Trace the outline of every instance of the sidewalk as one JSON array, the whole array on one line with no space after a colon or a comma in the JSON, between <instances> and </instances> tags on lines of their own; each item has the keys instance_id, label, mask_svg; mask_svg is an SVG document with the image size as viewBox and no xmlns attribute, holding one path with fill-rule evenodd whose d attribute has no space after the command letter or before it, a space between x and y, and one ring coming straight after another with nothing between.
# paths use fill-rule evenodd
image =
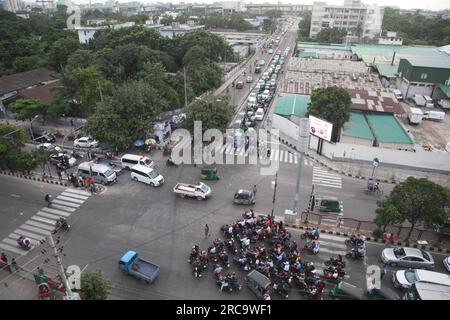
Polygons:
<instances>
[{"instance_id":1,"label":"sidewalk","mask_svg":"<svg viewBox=\"0 0 450 320\"><path fill-rule=\"evenodd\" d=\"M1 282L0 291L0 300L38 300L38 290L35 282L29 279L17 274L10 274L0 269L0 284Z\"/></svg>"}]
</instances>

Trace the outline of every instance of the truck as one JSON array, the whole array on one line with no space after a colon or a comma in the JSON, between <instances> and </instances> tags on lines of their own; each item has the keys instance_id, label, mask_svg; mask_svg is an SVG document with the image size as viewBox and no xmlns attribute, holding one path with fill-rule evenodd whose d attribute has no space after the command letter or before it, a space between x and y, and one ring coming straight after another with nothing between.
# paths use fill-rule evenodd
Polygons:
<instances>
[{"instance_id":1,"label":"truck","mask_svg":"<svg viewBox=\"0 0 450 320\"><path fill-rule=\"evenodd\" d=\"M143 259L141 259L137 252L129 250L131 251L126 252L119 261L119 270L138 279L144 280L147 284L151 283L156 279L159 274L160 270L159 266Z\"/></svg>"},{"instance_id":2,"label":"truck","mask_svg":"<svg viewBox=\"0 0 450 320\"><path fill-rule=\"evenodd\" d=\"M445 112L441 111L426 111L422 114L424 114L424 117L423 118L428 120L443 121L445 116Z\"/></svg>"},{"instance_id":3,"label":"truck","mask_svg":"<svg viewBox=\"0 0 450 320\"><path fill-rule=\"evenodd\" d=\"M450 109L450 100L448 99L441 99L437 102L438 106L439 106L444 109Z\"/></svg>"},{"instance_id":4,"label":"truck","mask_svg":"<svg viewBox=\"0 0 450 320\"><path fill-rule=\"evenodd\" d=\"M174 193L178 194L182 197L191 197L196 198L199 200L203 200L207 198L211 195L211 188L205 184L201 182L198 185L182 183L177 183L173 189Z\"/></svg>"},{"instance_id":5,"label":"truck","mask_svg":"<svg viewBox=\"0 0 450 320\"><path fill-rule=\"evenodd\" d=\"M417 108L411 107L409 112L408 113L408 119L410 124L419 124L421 123L424 116L424 115L421 109Z\"/></svg>"},{"instance_id":6,"label":"truck","mask_svg":"<svg viewBox=\"0 0 450 320\"><path fill-rule=\"evenodd\" d=\"M426 106L426 102L425 98L421 95L415 94L412 99L413 99L414 103L418 106L420 107L424 107Z\"/></svg>"},{"instance_id":7,"label":"truck","mask_svg":"<svg viewBox=\"0 0 450 320\"><path fill-rule=\"evenodd\" d=\"M393 92L397 100L399 101L403 100L402 92L400 90L396 89L394 90L393 91Z\"/></svg>"}]
</instances>

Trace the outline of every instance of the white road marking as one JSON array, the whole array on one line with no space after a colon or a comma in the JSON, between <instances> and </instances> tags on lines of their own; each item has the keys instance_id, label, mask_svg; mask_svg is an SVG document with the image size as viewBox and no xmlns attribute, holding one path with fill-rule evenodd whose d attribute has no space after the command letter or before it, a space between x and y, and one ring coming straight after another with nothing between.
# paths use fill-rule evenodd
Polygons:
<instances>
[{"instance_id":1,"label":"white road marking","mask_svg":"<svg viewBox=\"0 0 450 320\"><path fill-rule=\"evenodd\" d=\"M52 233L49 231L45 230L35 227L25 224L24 224L19 227L22 229L28 230L30 231L45 235L46 236L50 235Z\"/></svg>"},{"instance_id":2,"label":"white road marking","mask_svg":"<svg viewBox=\"0 0 450 320\"><path fill-rule=\"evenodd\" d=\"M83 200L86 200L90 197L86 196L80 195L72 193L66 192L64 192L60 195L69 197Z\"/></svg>"},{"instance_id":3,"label":"white road marking","mask_svg":"<svg viewBox=\"0 0 450 320\"><path fill-rule=\"evenodd\" d=\"M27 253L27 251L21 250L20 251L19 247L16 248L6 244L2 243L0 243L0 248L2 248L4 250L12 252L18 254L23 255Z\"/></svg>"},{"instance_id":4,"label":"white road marking","mask_svg":"<svg viewBox=\"0 0 450 320\"><path fill-rule=\"evenodd\" d=\"M81 190L69 188L64 191L67 192L78 194L81 195L88 196L88 197L92 195L89 192Z\"/></svg>"},{"instance_id":5,"label":"white road marking","mask_svg":"<svg viewBox=\"0 0 450 320\"><path fill-rule=\"evenodd\" d=\"M51 225L55 225L56 224L56 220L52 220L40 217L35 215L31 219L38 221L44 222Z\"/></svg>"},{"instance_id":6,"label":"white road marking","mask_svg":"<svg viewBox=\"0 0 450 320\"><path fill-rule=\"evenodd\" d=\"M17 242L17 239L14 239L7 238L3 239L3 242L9 244L13 245L14 246L18 246L16 247L20 248ZM37 246L40 245L40 242L36 240L30 239L30 241L33 246Z\"/></svg>"},{"instance_id":7,"label":"white road marking","mask_svg":"<svg viewBox=\"0 0 450 320\"><path fill-rule=\"evenodd\" d=\"M61 200L56 199L52 201L52 206L54 203L70 207L79 208L80 206L80 204L77 204Z\"/></svg>"},{"instance_id":8,"label":"white road marking","mask_svg":"<svg viewBox=\"0 0 450 320\"><path fill-rule=\"evenodd\" d=\"M28 220L30 221L26 221L25 224L40 228L45 230L52 231L54 230L54 226L52 226L45 224L33 221L34 220Z\"/></svg>"},{"instance_id":9,"label":"white road marking","mask_svg":"<svg viewBox=\"0 0 450 320\"><path fill-rule=\"evenodd\" d=\"M51 214L45 212L39 211L37 214L37 215L52 219L56 220L55 221L59 219L61 217L58 215L59 216ZM71 214L66 215L68 216Z\"/></svg>"},{"instance_id":10,"label":"white road marking","mask_svg":"<svg viewBox=\"0 0 450 320\"><path fill-rule=\"evenodd\" d=\"M52 204L52 207L55 208L63 210L70 212L73 212L77 209L73 208L72 208L65 206L57 204ZM45 209L44 207L43 209Z\"/></svg>"},{"instance_id":11,"label":"white road marking","mask_svg":"<svg viewBox=\"0 0 450 320\"><path fill-rule=\"evenodd\" d=\"M22 196L15 194L10 194L11 197L19 198Z\"/></svg>"},{"instance_id":12,"label":"white road marking","mask_svg":"<svg viewBox=\"0 0 450 320\"><path fill-rule=\"evenodd\" d=\"M45 236L39 235L37 235L33 233L19 229L17 229L13 232L22 236L25 236L39 240L45 239Z\"/></svg>"}]
</instances>

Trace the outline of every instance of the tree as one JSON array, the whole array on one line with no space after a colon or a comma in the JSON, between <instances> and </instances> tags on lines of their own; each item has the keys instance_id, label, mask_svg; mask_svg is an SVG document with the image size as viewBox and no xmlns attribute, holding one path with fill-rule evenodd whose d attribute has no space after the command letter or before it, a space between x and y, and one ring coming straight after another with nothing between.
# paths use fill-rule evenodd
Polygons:
<instances>
[{"instance_id":1,"label":"tree","mask_svg":"<svg viewBox=\"0 0 450 320\"><path fill-rule=\"evenodd\" d=\"M422 225L436 229L436 228L444 225L448 218L445 208L450 206L450 189L439 185L427 179L423 178L418 179L413 177L408 177L407 180L395 186L390 195L385 200L378 204L379 210L385 216L387 216L387 220L393 219L399 221L408 221L410 224L410 229L405 241L409 239L413 230L417 226Z\"/></svg>"},{"instance_id":2,"label":"tree","mask_svg":"<svg viewBox=\"0 0 450 320\"><path fill-rule=\"evenodd\" d=\"M316 41L322 43L339 43L339 44L343 42L343 38L346 36L347 32L345 29L333 28L323 28L316 36Z\"/></svg>"},{"instance_id":3,"label":"tree","mask_svg":"<svg viewBox=\"0 0 450 320\"><path fill-rule=\"evenodd\" d=\"M51 46L49 54L49 61L52 67L56 70L62 71L64 66L67 62L68 57L77 50L81 48L81 46L78 40L74 38L62 38L58 40Z\"/></svg>"},{"instance_id":4,"label":"tree","mask_svg":"<svg viewBox=\"0 0 450 320\"><path fill-rule=\"evenodd\" d=\"M83 272L81 278L81 291L80 295L83 300L106 300L109 294L112 287L111 283L108 279L104 278L101 271L93 271L91 272Z\"/></svg>"},{"instance_id":5,"label":"tree","mask_svg":"<svg viewBox=\"0 0 450 320\"><path fill-rule=\"evenodd\" d=\"M363 25L361 21L360 22L359 21L354 29L355 34L358 38L362 38L361 37L363 33Z\"/></svg>"},{"instance_id":6,"label":"tree","mask_svg":"<svg viewBox=\"0 0 450 320\"><path fill-rule=\"evenodd\" d=\"M404 221L402 217L395 206L389 200L385 200L378 203L378 207L375 211L377 217L373 220L379 228L382 228L382 231L385 232L387 226L390 225L400 224Z\"/></svg>"},{"instance_id":7,"label":"tree","mask_svg":"<svg viewBox=\"0 0 450 320\"><path fill-rule=\"evenodd\" d=\"M217 129L224 132L228 126L234 114L234 108L230 103L228 96L210 96L204 99L195 100L189 104L186 110L186 119L182 126L192 132L194 129L194 121L201 121L202 125L202 133L209 129Z\"/></svg>"},{"instance_id":8,"label":"tree","mask_svg":"<svg viewBox=\"0 0 450 320\"><path fill-rule=\"evenodd\" d=\"M0 168L4 169L8 169L14 171L17 169L21 170L26 171L33 169L33 165L36 166L38 162L30 162L31 158L25 153L21 151L22 146L28 139L27 135L23 129L19 127L11 125L5 124L0 124Z\"/></svg>"},{"instance_id":9,"label":"tree","mask_svg":"<svg viewBox=\"0 0 450 320\"><path fill-rule=\"evenodd\" d=\"M8 105L8 107L12 112L16 113L16 119L21 120L30 120L37 115L42 115L43 113L43 107L37 101L30 99L18 99Z\"/></svg>"},{"instance_id":10,"label":"tree","mask_svg":"<svg viewBox=\"0 0 450 320\"><path fill-rule=\"evenodd\" d=\"M345 89L337 87L324 87L313 90L310 97L311 101L307 110L307 115L312 115L326 120L334 124L334 141L337 141L336 137L345 123L349 120L351 108L351 97Z\"/></svg>"},{"instance_id":11,"label":"tree","mask_svg":"<svg viewBox=\"0 0 450 320\"><path fill-rule=\"evenodd\" d=\"M298 28L299 26L299 38L301 37L305 38L309 37L310 30L311 24L311 15L312 15L311 11L305 11L303 14L302 19L299 23Z\"/></svg>"},{"instance_id":12,"label":"tree","mask_svg":"<svg viewBox=\"0 0 450 320\"><path fill-rule=\"evenodd\" d=\"M55 119L58 117L65 115L69 115L71 111L71 107L66 97L60 97L50 102L46 107L46 116L50 118Z\"/></svg>"}]
</instances>

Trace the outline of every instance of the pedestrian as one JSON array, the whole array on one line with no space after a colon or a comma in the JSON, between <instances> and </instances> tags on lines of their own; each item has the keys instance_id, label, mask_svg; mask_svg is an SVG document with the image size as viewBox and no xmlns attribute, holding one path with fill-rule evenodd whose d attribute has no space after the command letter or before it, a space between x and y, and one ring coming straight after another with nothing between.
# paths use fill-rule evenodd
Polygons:
<instances>
[{"instance_id":1,"label":"pedestrian","mask_svg":"<svg viewBox=\"0 0 450 320\"><path fill-rule=\"evenodd\" d=\"M78 178L78 185L79 187L83 187L84 181L84 180L80 175Z\"/></svg>"},{"instance_id":2,"label":"pedestrian","mask_svg":"<svg viewBox=\"0 0 450 320\"><path fill-rule=\"evenodd\" d=\"M11 265L16 271L20 269L19 268L15 259L16 258L12 258Z\"/></svg>"},{"instance_id":3,"label":"pedestrian","mask_svg":"<svg viewBox=\"0 0 450 320\"><path fill-rule=\"evenodd\" d=\"M70 119L70 122L71 126L74 126L73 119Z\"/></svg>"},{"instance_id":4,"label":"pedestrian","mask_svg":"<svg viewBox=\"0 0 450 320\"><path fill-rule=\"evenodd\" d=\"M52 196L50 194L46 194L45 199L45 200L47 203L47 207L50 207L52 203L52 199L51 201Z\"/></svg>"},{"instance_id":5,"label":"pedestrian","mask_svg":"<svg viewBox=\"0 0 450 320\"><path fill-rule=\"evenodd\" d=\"M387 266L388 265L384 264L383 265L381 268L381 269L380 275L381 281L387 272Z\"/></svg>"},{"instance_id":6,"label":"pedestrian","mask_svg":"<svg viewBox=\"0 0 450 320\"><path fill-rule=\"evenodd\" d=\"M204 232L205 234L205 239L210 236L209 232L209 228L208 224L205 224Z\"/></svg>"},{"instance_id":7,"label":"pedestrian","mask_svg":"<svg viewBox=\"0 0 450 320\"><path fill-rule=\"evenodd\" d=\"M5 253L3 252L2 251L0 258L3 263L8 264L8 259Z\"/></svg>"},{"instance_id":8,"label":"pedestrian","mask_svg":"<svg viewBox=\"0 0 450 320\"><path fill-rule=\"evenodd\" d=\"M61 182L62 178L61 169L58 167L57 168L57 172L58 178Z\"/></svg>"},{"instance_id":9,"label":"pedestrian","mask_svg":"<svg viewBox=\"0 0 450 320\"><path fill-rule=\"evenodd\" d=\"M253 187L253 192L254 196L256 196L257 188L255 184Z\"/></svg>"}]
</instances>

